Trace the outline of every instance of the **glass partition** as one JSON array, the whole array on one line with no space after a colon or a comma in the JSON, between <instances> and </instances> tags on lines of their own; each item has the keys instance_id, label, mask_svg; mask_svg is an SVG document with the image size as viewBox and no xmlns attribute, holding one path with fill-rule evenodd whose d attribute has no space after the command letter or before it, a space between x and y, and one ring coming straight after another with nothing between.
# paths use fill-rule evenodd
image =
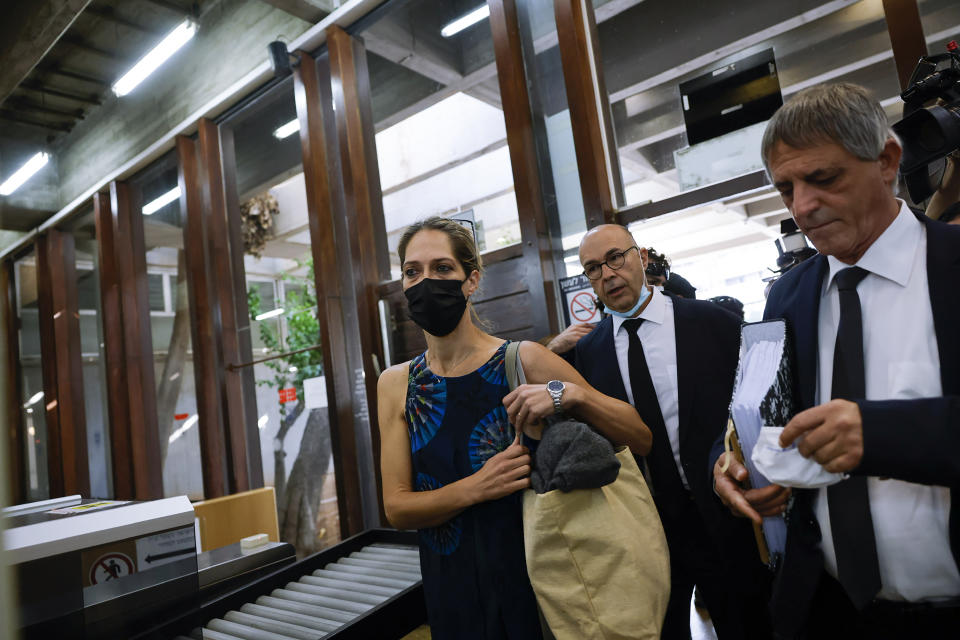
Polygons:
<instances>
[{"instance_id":1,"label":"glass partition","mask_svg":"<svg viewBox=\"0 0 960 640\"><path fill-rule=\"evenodd\" d=\"M50 498L49 491L47 455L47 437L40 343L40 331L36 253L32 250L27 255L15 261L14 266L19 334L21 389L21 399L23 410L24 441L26 449L23 456L27 502Z\"/></svg>"},{"instance_id":2,"label":"glass partition","mask_svg":"<svg viewBox=\"0 0 960 640\"><path fill-rule=\"evenodd\" d=\"M291 78L223 122L222 127L232 130L244 247L244 265L250 317L250 338L254 360L277 357L254 365L257 413L265 484L276 489L281 538L295 545L299 555L306 555L340 541L340 525L320 339L308 217L299 132Z\"/></svg>"},{"instance_id":3,"label":"glass partition","mask_svg":"<svg viewBox=\"0 0 960 640\"><path fill-rule=\"evenodd\" d=\"M764 303L765 278L772 277L778 255L774 242L780 235L780 222L790 216L771 186L721 198L702 196L696 189L762 171L759 147L765 120L739 127L735 122L752 103L746 98L713 113L711 132L727 132L706 139L695 127L704 109L713 109L693 85L683 84L742 72L766 52L772 52L773 64L764 70L764 79L745 83L738 97L748 96L772 71L785 100L806 87L825 82L850 81L868 87L887 109L891 123L900 118L899 84L881 1L875 0L836 2L808 0L786 3L742 3L735 0L683 2L680 11L675 1L647 0L641 3L595 2L603 71L609 95L627 206L663 201L667 214L631 226L638 243L666 255L674 271L695 286L698 299L730 294L744 302L747 321L759 319ZM946 0L924 0L920 5L928 33L959 24L957 3Z\"/></svg>"},{"instance_id":4,"label":"glass partition","mask_svg":"<svg viewBox=\"0 0 960 640\"><path fill-rule=\"evenodd\" d=\"M101 305L97 242L93 208L84 211L65 225L65 230L74 236L78 307L80 330L85 416L91 497L112 497L112 477L110 464L109 433L101 313Z\"/></svg>"},{"instance_id":5,"label":"glass partition","mask_svg":"<svg viewBox=\"0 0 960 640\"><path fill-rule=\"evenodd\" d=\"M489 21L485 19L454 33L448 25L477 8L477 1L412 0L393 4L373 23L357 34L366 45L379 167L392 276L399 279L400 273L396 249L403 227L432 214L474 219L480 251L489 251L520 242L518 215Z\"/></svg>"},{"instance_id":6,"label":"glass partition","mask_svg":"<svg viewBox=\"0 0 960 640\"><path fill-rule=\"evenodd\" d=\"M171 152L131 179L131 184L139 190L139 201L143 218L151 333L153 348L160 446L165 496L186 495L195 500L203 498L203 486L191 334L191 326L184 245L184 215L180 207L176 153Z\"/></svg>"}]
</instances>

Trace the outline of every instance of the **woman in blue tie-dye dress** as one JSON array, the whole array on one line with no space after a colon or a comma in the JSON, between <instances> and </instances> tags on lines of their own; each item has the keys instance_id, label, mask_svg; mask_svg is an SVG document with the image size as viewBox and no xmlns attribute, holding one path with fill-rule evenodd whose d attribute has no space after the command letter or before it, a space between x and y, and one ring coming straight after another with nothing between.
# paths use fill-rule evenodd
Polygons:
<instances>
[{"instance_id":1,"label":"woman in blue tie-dye dress","mask_svg":"<svg viewBox=\"0 0 960 640\"><path fill-rule=\"evenodd\" d=\"M393 526L419 529L421 566L432 637L438 640L528 640L542 637L535 599L526 570L522 533L520 490L529 487L530 457L528 448L517 440L514 426L533 434L540 419L562 410L597 425L611 425L603 431L610 439L643 455L649 450L651 435L632 406L594 391L568 363L536 343L523 342L519 350L528 383L510 393L506 378L504 358L507 343L486 333L472 323L468 299L478 289L482 265L470 233L456 222L432 217L407 229L399 245L404 288L411 317L425 332L428 350L407 363L392 367L382 374L378 386L384 507ZM564 380L563 389L548 392L544 382Z\"/></svg>"}]
</instances>

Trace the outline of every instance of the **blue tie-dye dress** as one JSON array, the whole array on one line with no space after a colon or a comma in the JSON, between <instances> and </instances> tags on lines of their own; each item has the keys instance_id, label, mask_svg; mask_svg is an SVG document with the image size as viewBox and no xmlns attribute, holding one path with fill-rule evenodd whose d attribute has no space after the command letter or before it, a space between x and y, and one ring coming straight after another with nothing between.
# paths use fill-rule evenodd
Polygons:
<instances>
[{"instance_id":1,"label":"blue tie-dye dress","mask_svg":"<svg viewBox=\"0 0 960 640\"><path fill-rule=\"evenodd\" d=\"M500 499L475 505L440 526L419 530L421 569L432 637L436 640L540 639L541 634L535 599L526 570L522 535L521 492ZM501 401L509 391L504 364L505 342L483 366L467 375L441 378L429 370L424 353L410 362L405 414L410 438L415 488L419 491L436 489L473 474L491 457L509 446L516 435Z\"/></svg>"}]
</instances>

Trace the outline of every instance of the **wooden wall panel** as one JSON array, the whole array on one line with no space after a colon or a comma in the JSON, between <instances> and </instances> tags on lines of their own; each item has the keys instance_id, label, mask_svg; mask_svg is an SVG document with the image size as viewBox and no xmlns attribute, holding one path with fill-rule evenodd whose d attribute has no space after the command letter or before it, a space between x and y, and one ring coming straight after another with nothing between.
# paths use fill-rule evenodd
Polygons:
<instances>
[{"instance_id":1,"label":"wooden wall panel","mask_svg":"<svg viewBox=\"0 0 960 640\"><path fill-rule=\"evenodd\" d=\"M179 166L180 206L185 218L183 226L185 257L190 306L192 348L198 417L198 430L201 449L202 470L205 499L215 498L229 494L228 465L220 393L223 370L217 349L215 319L215 293L207 259L207 235L204 223L205 198L196 141L184 136L177 136L176 145Z\"/></svg>"},{"instance_id":2,"label":"wooden wall panel","mask_svg":"<svg viewBox=\"0 0 960 640\"><path fill-rule=\"evenodd\" d=\"M216 344L219 348L218 360L220 364L219 395L226 439L227 454L230 461L229 494L251 489L247 452L248 431L255 423L249 424L245 405L242 400L244 388L241 370L224 368L223 363L241 363L235 293L233 265L225 196L219 130L215 123L207 119L201 119L198 124L199 154L207 206L203 207L203 220L207 237L207 256L212 277L217 286L211 288L212 298L215 308L212 318ZM242 254L242 246L234 248ZM244 278L242 271L236 277Z\"/></svg>"},{"instance_id":3,"label":"wooden wall panel","mask_svg":"<svg viewBox=\"0 0 960 640\"><path fill-rule=\"evenodd\" d=\"M45 414L48 486L49 498L64 497L65 485L63 475L63 453L61 449L59 414L59 405L57 398L56 344L53 317L53 309L51 272L51 258L45 237L40 237L36 245L36 258L39 328L41 352L41 369L44 395L42 406Z\"/></svg>"},{"instance_id":4,"label":"wooden wall panel","mask_svg":"<svg viewBox=\"0 0 960 640\"><path fill-rule=\"evenodd\" d=\"M622 180L617 155L608 96L603 76L593 4L579 0L555 0L554 4L560 53L576 152L587 227L614 222L617 205L624 201Z\"/></svg>"},{"instance_id":5,"label":"wooden wall panel","mask_svg":"<svg viewBox=\"0 0 960 640\"><path fill-rule=\"evenodd\" d=\"M227 231L231 248L230 255L237 340L238 359L233 364L249 362L253 360L251 326L248 306L240 207L238 196L236 158L233 134L231 127L222 127L219 132L227 222ZM256 426L257 416L256 384L253 367L245 367L235 372L240 378L242 400L246 417L248 477L251 488L258 488L264 486L259 430ZM231 364L225 357L224 364Z\"/></svg>"},{"instance_id":6,"label":"wooden wall panel","mask_svg":"<svg viewBox=\"0 0 960 640\"><path fill-rule=\"evenodd\" d=\"M134 472L130 436L130 402L127 390L122 317L120 295L120 274L116 258L116 248L109 193L96 193L93 198L96 235L98 250L98 268L101 310L108 422L111 441L110 446L114 499L132 499L136 497Z\"/></svg>"},{"instance_id":7,"label":"wooden wall panel","mask_svg":"<svg viewBox=\"0 0 960 640\"><path fill-rule=\"evenodd\" d=\"M138 501L163 498L162 470L160 456L157 404L146 270L146 259L143 222L138 203L134 202L129 184L115 181L110 184L110 208L113 219L114 254L119 274L120 303L123 325L124 390L127 394L129 414L127 426L129 434L129 452L113 452L114 460L127 453L133 470L134 496Z\"/></svg>"},{"instance_id":8,"label":"wooden wall panel","mask_svg":"<svg viewBox=\"0 0 960 640\"><path fill-rule=\"evenodd\" d=\"M17 310L14 265L13 260L5 260L0 267L0 304L4 304L2 329L5 348L6 383L3 390L6 404L4 438L5 436L8 458L7 467L11 504L19 504L26 501L26 464L24 458L26 450L26 439L23 419L21 373L19 353L19 324Z\"/></svg>"},{"instance_id":9,"label":"wooden wall panel","mask_svg":"<svg viewBox=\"0 0 960 640\"><path fill-rule=\"evenodd\" d=\"M300 134L317 300L330 426L342 538L358 532L364 528L361 490L354 425L354 382L347 351L347 340L342 303L345 297L338 275L342 267L350 270L352 264L339 264L334 216L346 217L337 156L329 138L331 133L335 136L328 75L321 81L321 65L306 52L300 52L301 62L294 74L295 99L300 128Z\"/></svg>"},{"instance_id":10,"label":"wooden wall panel","mask_svg":"<svg viewBox=\"0 0 960 640\"><path fill-rule=\"evenodd\" d=\"M384 359L376 288L381 282L390 278L389 257L382 202L366 51L362 42L335 25L327 30L332 94L336 107L335 118L345 199L345 231L350 247L356 315L358 323L361 361L359 366L363 373L366 402L366 415L355 414L355 427L358 444L358 463L366 504L375 501L378 522L374 522L373 509L367 508L364 515L369 527L387 522L382 507L382 484L380 474L380 449L377 410L377 381Z\"/></svg>"},{"instance_id":11,"label":"wooden wall panel","mask_svg":"<svg viewBox=\"0 0 960 640\"><path fill-rule=\"evenodd\" d=\"M901 89L905 89L909 84L909 79L920 58L927 55L927 48L916 0L883 0L883 6L889 35Z\"/></svg>"},{"instance_id":12,"label":"wooden wall panel","mask_svg":"<svg viewBox=\"0 0 960 640\"><path fill-rule=\"evenodd\" d=\"M63 495L80 494L90 496L90 478L88 460L78 303L75 247L74 237L71 233L50 229L45 238L48 252L55 354L56 377L57 381L56 397L59 407L59 425L63 488Z\"/></svg>"}]
</instances>

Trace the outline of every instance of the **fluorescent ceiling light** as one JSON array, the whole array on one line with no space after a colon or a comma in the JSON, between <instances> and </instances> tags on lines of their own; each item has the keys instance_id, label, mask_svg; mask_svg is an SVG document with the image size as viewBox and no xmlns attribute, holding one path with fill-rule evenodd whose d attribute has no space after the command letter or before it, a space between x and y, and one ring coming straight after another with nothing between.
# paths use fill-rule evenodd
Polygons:
<instances>
[{"instance_id":1,"label":"fluorescent ceiling light","mask_svg":"<svg viewBox=\"0 0 960 640\"><path fill-rule=\"evenodd\" d=\"M283 139L300 130L299 120L295 119L277 128L272 134L278 139Z\"/></svg>"},{"instance_id":2,"label":"fluorescent ceiling light","mask_svg":"<svg viewBox=\"0 0 960 640\"><path fill-rule=\"evenodd\" d=\"M198 422L198 414L194 414L184 422L184 424L172 433L169 438L168 443L172 443L182 436L183 434Z\"/></svg>"},{"instance_id":3,"label":"fluorescent ceiling light","mask_svg":"<svg viewBox=\"0 0 960 640\"><path fill-rule=\"evenodd\" d=\"M123 96L129 93L191 39L195 35L197 27L196 23L188 19L178 26L150 51L145 55L111 87L118 97Z\"/></svg>"},{"instance_id":4,"label":"fluorescent ceiling light","mask_svg":"<svg viewBox=\"0 0 960 640\"><path fill-rule=\"evenodd\" d=\"M149 203L142 208L142 215L150 215L170 203L180 198L181 194L180 186L178 186L162 195Z\"/></svg>"},{"instance_id":5,"label":"fluorescent ceiling light","mask_svg":"<svg viewBox=\"0 0 960 640\"><path fill-rule=\"evenodd\" d=\"M44 392L40 391L32 396L24 405L24 408L28 408L40 401L44 397Z\"/></svg>"},{"instance_id":6,"label":"fluorescent ceiling light","mask_svg":"<svg viewBox=\"0 0 960 640\"><path fill-rule=\"evenodd\" d=\"M47 153L39 152L32 157L28 161L0 186L0 195L6 196L10 195L26 182L43 167L47 164L49 157Z\"/></svg>"},{"instance_id":7,"label":"fluorescent ceiling light","mask_svg":"<svg viewBox=\"0 0 960 640\"><path fill-rule=\"evenodd\" d=\"M489 17L490 12L488 5L484 5L451 22L441 29L441 36L448 38L473 25Z\"/></svg>"},{"instance_id":8,"label":"fluorescent ceiling light","mask_svg":"<svg viewBox=\"0 0 960 640\"><path fill-rule=\"evenodd\" d=\"M284 313L284 308L277 308L270 311L265 312L258 315L255 318L256 321L260 321L266 319L280 315Z\"/></svg>"}]
</instances>

